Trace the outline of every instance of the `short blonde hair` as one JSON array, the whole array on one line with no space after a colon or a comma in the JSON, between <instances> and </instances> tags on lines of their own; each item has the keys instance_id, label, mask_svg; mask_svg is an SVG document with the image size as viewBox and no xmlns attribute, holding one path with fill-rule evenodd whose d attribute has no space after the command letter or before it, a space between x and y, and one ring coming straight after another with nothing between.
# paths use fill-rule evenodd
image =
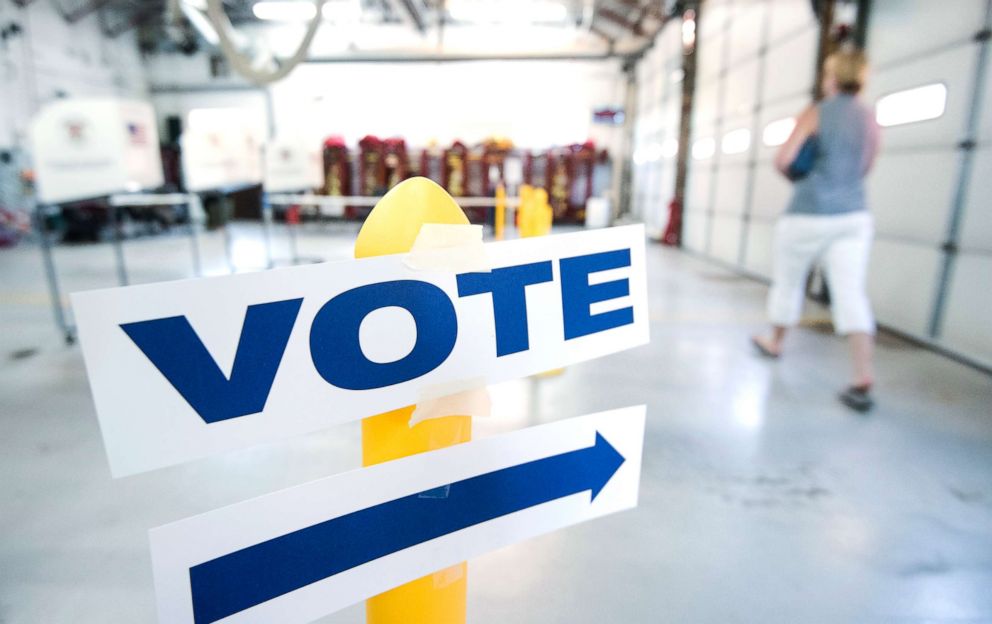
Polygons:
<instances>
[{"instance_id":1,"label":"short blonde hair","mask_svg":"<svg viewBox=\"0 0 992 624\"><path fill-rule=\"evenodd\" d=\"M854 94L859 92L865 84L868 67L867 58L862 50L843 50L830 54L826 59L824 65L825 72L833 76L838 88L841 92Z\"/></svg>"}]
</instances>

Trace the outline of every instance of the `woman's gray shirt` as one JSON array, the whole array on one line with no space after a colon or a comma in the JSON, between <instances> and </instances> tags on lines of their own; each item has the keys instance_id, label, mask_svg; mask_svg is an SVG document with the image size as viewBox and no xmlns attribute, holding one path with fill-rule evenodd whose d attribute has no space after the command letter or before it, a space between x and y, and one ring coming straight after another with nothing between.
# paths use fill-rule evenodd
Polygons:
<instances>
[{"instance_id":1,"label":"woman's gray shirt","mask_svg":"<svg viewBox=\"0 0 992 624\"><path fill-rule=\"evenodd\" d=\"M817 134L818 144L817 154L810 174L795 184L793 195L786 212L796 214L825 215L849 213L866 209L863 178L871 161L874 137L877 131L872 110L852 95L838 95L818 103L819 118Z\"/></svg>"}]
</instances>

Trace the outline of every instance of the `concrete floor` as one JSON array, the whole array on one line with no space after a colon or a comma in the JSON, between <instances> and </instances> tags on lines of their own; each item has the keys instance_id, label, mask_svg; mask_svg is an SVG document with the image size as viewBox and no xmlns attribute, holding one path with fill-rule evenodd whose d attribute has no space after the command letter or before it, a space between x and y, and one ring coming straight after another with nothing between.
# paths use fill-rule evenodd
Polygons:
<instances>
[{"instance_id":1,"label":"concrete floor","mask_svg":"<svg viewBox=\"0 0 992 624\"><path fill-rule=\"evenodd\" d=\"M511 382L494 387L494 417L476 421L477 437L589 412L644 402L649 405L640 508L514 546L470 562L470 621L476 623L881 623L992 622L992 378L924 350L885 338L878 352L878 407L869 417L852 414L833 400L846 375L845 344L814 325L793 335L786 358L776 363L754 357L746 337L761 324L765 287L673 250L651 245L648 250L653 342L646 347L570 368L561 377ZM154 600L146 531L151 527L359 465L357 424L120 480L110 480L79 350L63 345L51 322L37 248L25 244L0 255L0 623L133 623L154 621ZM126 250L134 283L184 277L190 272L187 240L179 236L131 241ZM113 285L112 252L106 244L57 249L65 291ZM307 231L300 252L329 259L348 258L356 228L339 224ZM236 227L236 260L251 264L261 256L257 227ZM224 272L221 237L209 234L203 240L205 264L212 272ZM321 621L342 624L363 622L363 607L357 605Z\"/></svg>"}]
</instances>

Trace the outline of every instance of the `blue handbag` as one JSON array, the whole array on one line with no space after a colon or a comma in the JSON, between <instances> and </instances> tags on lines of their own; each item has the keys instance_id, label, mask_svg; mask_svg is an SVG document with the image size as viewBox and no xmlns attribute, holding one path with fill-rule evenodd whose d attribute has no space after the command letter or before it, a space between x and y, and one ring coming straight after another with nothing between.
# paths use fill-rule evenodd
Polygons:
<instances>
[{"instance_id":1,"label":"blue handbag","mask_svg":"<svg viewBox=\"0 0 992 624\"><path fill-rule=\"evenodd\" d=\"M786 176L792 181L798 181L808 176L813 169L818 152L818 140L815 134L807 138L801 147L794 160L787 169Z\"/></svg>"}]
</instances>

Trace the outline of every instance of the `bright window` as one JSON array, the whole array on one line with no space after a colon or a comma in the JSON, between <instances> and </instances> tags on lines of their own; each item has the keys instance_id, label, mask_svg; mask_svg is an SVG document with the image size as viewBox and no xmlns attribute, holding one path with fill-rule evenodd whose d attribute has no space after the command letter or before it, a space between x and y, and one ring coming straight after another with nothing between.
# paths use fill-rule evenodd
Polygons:
<instances>
[{"instance_id":1,"label":"bright window","mask_svg":"<svg viewBox=\"0 0 992 624\"><path fill-rule=\"evenodd\" d=\"M941 83L935 83L896 92L879 98L875 105L876 120L880 126L887 127L939 118L945 112L947 96L947 87Z\"/></svg>"},{"instance_id":2,"label":"bright window","mask_svg":"<svg viewBox=\"0 0 992 624\"><path fill-rule=\"evenodd\" d=\"M707 137L695 141L692 146L692 155L693 159L700 160L709 158L714 155L716 146L715 139L711 137Z\"/></svg>"},{"instance_id":3,"label":"bright window","mask_svg":"<svg viewBox=\"0 0 992 624\"><path fill-rule=\"evenodd\" d=\"M789 117L771 122L764 129L762 135L762 140L764 145L770 147L778 146L784 144L794 129L796 122L795 118Z\"/></svg>"},{"instance_id":4,"label":"bright window","mask_svg":"<svg viewBox=\"0 0 992 624\"><path fill-rule=\"evenodd\" d=\"M724 154L738 154L746 152L750 146L751 134L749 130L745 128L739 128L726 133L721 140L721 149Z\"/></svg>"},{"instance_id":5,"label":"bright window","mask_svg":"<svg viewBox=\"0 0 992 624\"><path fill-rule=\"evenodd\" d=\"M677 139L673 138L668 138L661 144L661 156L665 158L672 158L676 156L678 152L679 143Z\"/></svg>"}]
</instances>

